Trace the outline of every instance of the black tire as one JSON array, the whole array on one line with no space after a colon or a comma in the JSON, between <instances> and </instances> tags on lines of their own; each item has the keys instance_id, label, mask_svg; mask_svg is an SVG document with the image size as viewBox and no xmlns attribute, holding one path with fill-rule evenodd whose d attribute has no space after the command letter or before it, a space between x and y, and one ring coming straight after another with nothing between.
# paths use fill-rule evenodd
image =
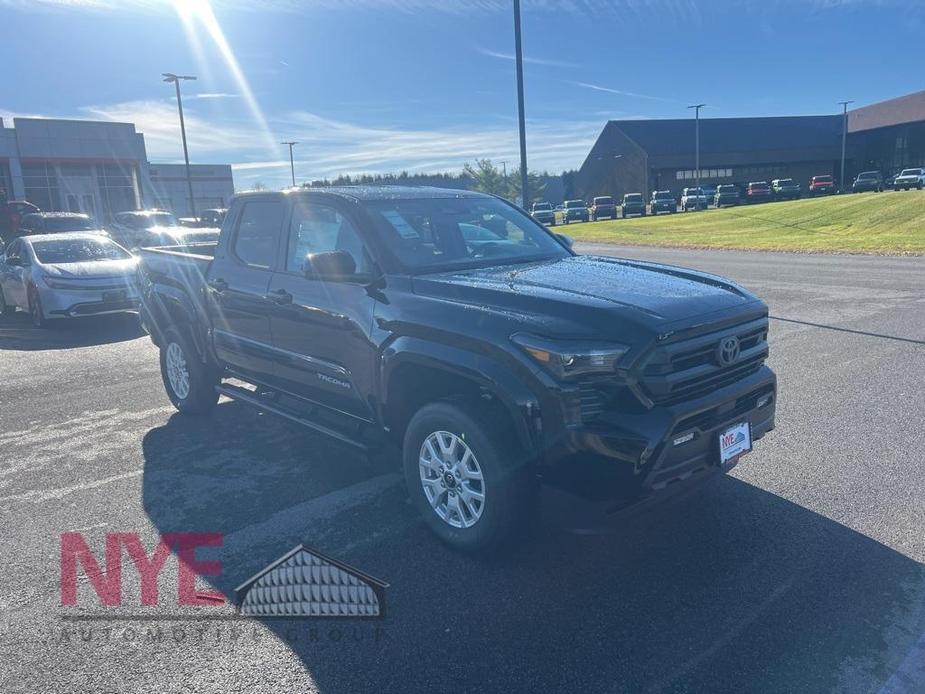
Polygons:
<instances>
[{"instance_id":1,"label":"black tire","mask_svg":"<svg viewBox=\"0 0 925 694\"><path fill-rule=\"evenodd\" d=\"M443 541L456 549L469 552L488 552L509 543L523 530L530 506L533 488L528 463L519 446L511 442L511 432L505 428L501 417L489 418L459 403L451 401L439 401L423 406L412 418L406 430L403 445L404 472L410 497L430 529ZM426 440L437 431L456 435L470 448L482 473L484 501L480 515L470 527L454 527L438 515L425 494L420 473L420 459ZM448 502L450 497L448 491L439 495Z\"/></svg>"},{"instance_id":2,"label":"black tire","mask_svg":"<svg viewBox=\"0 0 925 694\"><path fill-rule=\"evenodd\" d=\"M187 336L174 326L165 330L160 351L160 369L166 393L174 406L183 414L201 415L209 413L217 403L219 396L215 389L219 379L215 371L200 361ZM168 374L168 355L171 345L176 345L182 353L188 378L188 391L183 398L175 392Z\"/></svg>"},{"instance_id":3,"label":"black tire","mask_svg":"<svg viewBox=\"0 0 925 694\"><path fill-rule=\"evenodd\" d=\"M15 311L15 306L6 304L5 297L1 286L0 288L0 312L3 316L7 316L12 315Z\"/></svg>"},{"instance_id":4,"label":"black tire","mask_svg":"<svg viewBox=\"0 0 925 694\"><path fill-rule=\"evenodd\" d=\"M33 288L30 288L28 294L28 304L32 325L36 328L42 329L48 327L48 321L44 316L40 298L37 291Z\"/></svg>"}]
</instances>

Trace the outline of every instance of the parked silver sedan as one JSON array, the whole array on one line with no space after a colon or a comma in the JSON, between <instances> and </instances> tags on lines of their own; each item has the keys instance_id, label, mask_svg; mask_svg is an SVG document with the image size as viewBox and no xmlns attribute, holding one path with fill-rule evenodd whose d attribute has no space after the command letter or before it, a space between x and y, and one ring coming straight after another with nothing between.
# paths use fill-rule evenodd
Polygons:
<instances>
[{"instance_id":1,"label":"parked silver sedan","mask_svg":"<svg viewBox=\"0 0 925 694\"><path fill-rule=\"evenodd\" d=\"M139 298L134 279L137 259L111 239L93 233L76 232L24 236L11 241L0 256L0 308L5 315L19 308L31 313L33 325L43 327L51 319L138 311Z\"/></svg>"}]
</instances>

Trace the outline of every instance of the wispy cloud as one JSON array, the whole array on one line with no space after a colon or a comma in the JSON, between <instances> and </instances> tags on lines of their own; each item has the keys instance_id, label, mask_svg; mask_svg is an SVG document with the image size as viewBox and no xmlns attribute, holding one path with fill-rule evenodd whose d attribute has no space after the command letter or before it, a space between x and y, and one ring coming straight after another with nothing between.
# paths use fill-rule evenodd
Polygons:
<instances>
[{"instance_id":1,"label":"wispy cloud","mask_svg":"<svg viewBox=\"0 0 925 694\"><path fill-rule=\"evenodd\" d=\"M646 99L670 103L680 103L675 99L615 89L609 87L591 83L576 81L569 81L569 83L577 86L596 91L603 92L633 98Z\"/></svg>"},{"instance_id":2,"label":"wispy cloud","mask_svg":"<svg viewBox=\"0 0 925 694\"><path fill-rule=\"evenodd\" d=\"M516 123L506 123L485 127L485 123L431 128L358 124L304 111L294 111L268 117L268 124L273 133L285 133L285 138L300 142L295 149L297 171L300 176L314 179L346 174L368 173L454 171L477 158L514 162L519 159ZM191 159L198 163L231 162L236 172L236 179L242 186L259 179L270 186L277 180L281 186L288 177L288 158L282 147L278 158L267 157L266 148L256 139L253 124L243 119L206 117L193 104L184 111ZM135 123L137 130L144 134L149 159L153 161L177 162L183 160L175 105L170 99L129 101L115 104L85 106L78 111L83 118ZM601 120L554 120L536 119L527 122L528 152L531 169L555 171L578 166L600 132Z\"/></svg>"},{"instance_id":3,"label":"wispy cloud","mask_svg":"<svg viewBox=\"0 0 925 694\"><path fill-rule=\"evenodd\" d=\"M204 93L200 93L194 94L186 98L201 99L219 99L240 98L240 94L220 92L206 92Z\"/></svg>"},{"instance_id":4,"label":"wispy cloud","mask_svg":"<svg viewBox=\"0 0 925 694\"><path fill-rule=\"evenodd\" d=\"M524 56L524 63L544 66L565 67L579 67L577 63L552 59L540 58L529 56ZM512 62L515 60L515 55L497 51L481 47L477 47L477 51L481 54L490 57Z\"/></svg>"}]
</instances>

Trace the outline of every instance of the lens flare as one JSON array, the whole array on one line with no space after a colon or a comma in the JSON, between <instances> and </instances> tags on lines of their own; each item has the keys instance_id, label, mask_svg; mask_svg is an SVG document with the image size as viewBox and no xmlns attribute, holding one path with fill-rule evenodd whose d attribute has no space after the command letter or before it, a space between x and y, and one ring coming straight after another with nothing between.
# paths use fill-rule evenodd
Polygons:
<instances>
[{"instance_id":1,"label":"lens flare","mask_svg":"<svg viewBox=\"0 0 925 694\"><path fill-rule=\"evenodd\" d=\"M204 66L208 65L203 56L203 49L199 39L200 34L196 31L197 25L203 28L211 39L221 55L226 68L233 78L240 93L258 129L260 137L268 153L275 157L279 154L275 138L243 72L208 0L174 0L174 7L183 24L192 48L198 61ZM206 77L210 71L206 68Z\"/></svg>"}]
</instances>

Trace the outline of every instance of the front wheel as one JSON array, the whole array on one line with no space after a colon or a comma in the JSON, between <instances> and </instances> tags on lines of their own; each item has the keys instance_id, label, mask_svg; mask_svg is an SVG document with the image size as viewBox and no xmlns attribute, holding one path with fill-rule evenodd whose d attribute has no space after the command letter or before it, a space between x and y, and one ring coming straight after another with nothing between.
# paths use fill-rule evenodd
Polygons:
<instances>
[{"instance_id":1,"label":"front wheel","mask_svg":"<svg viewBox=\"0 0 925 694\"><path fill-rule=\"evenodd\" d=\"M441 401L426 405L415 414L408 426L404 437L403 458L406 483L412 500L428 526L440 539L457 549L474 552L482 552L499 547L512 539L523 526L528 511L532 488L526 460L510 442L511 434L496 420L492 420L454 402Z\"/></svg>"},{"instance_id":2,"label":"front wheel","mask_svg":"<svg viewBox=\"0 0 925 694\"><path fill-rule=\"evenodd\" d=\"M32 325L37 328L46 328L48 324L37 289L32 288L29 293L29 311L31 318Z\"/></svg>"},{"instance_id":3,"label":"front wheel","mask_svg":"<svg viewBox=\"0 0 925 694\"><path fill-rule=\"evenodd\" d=\"M3 292L2 287L0 287L0 314L7 316L13 314L15 310L15 306L6 303L5 296Z\"/></svg>"},{"instance_id":4,"label":"front wheel","mask_svg":"<svg viewBox=\"0 0 925 694\"><path fill-rule=\"evenodd\" d=\"M163 345L160 351L160 365L162 378L168 397L180 413L200 415L208 413L217 404L218 396L215 387L219 380L211 369L201 362L196 353L191 347L188 338L176 328L171 327L165 332Z\"/></svg>"}]
</instances>

